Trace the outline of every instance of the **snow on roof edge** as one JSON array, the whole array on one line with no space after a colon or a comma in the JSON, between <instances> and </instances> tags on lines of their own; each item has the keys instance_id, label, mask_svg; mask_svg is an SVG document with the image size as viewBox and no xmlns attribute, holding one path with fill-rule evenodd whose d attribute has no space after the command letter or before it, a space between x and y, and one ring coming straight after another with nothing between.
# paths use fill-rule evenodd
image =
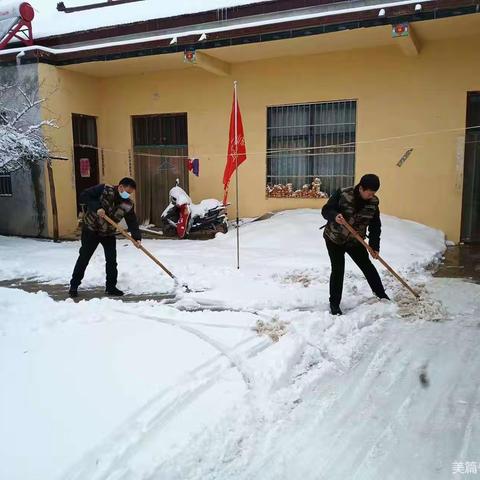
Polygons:
<instances>
[{"instance_id":1,"label":"snow on roof edge","mask_svg":"<svg viewBox=\"0 0 480 480\"><path fill-rule=\"evenodd\" d=\"M24 51L39 50L54 54L65 54L98 49L103 48L117 47L125 45L130 45L167 39L174 37L184 37L199 34L198 30L192 30L179 33L168 33L125 40L119 40L67 48L55 48L39 46L23 47L9 49L0 51L0 56ZM298 21L332 15L331 11L309 14L297 15L282 19L278 18L261 21L254 21L250 18L245 19L246 23L241 24L227 25L221 27L209 28L205 28L202 32L207 34L256 27L278 23L282 21ZM426 3L434 0L402 0L397 2L388 1L372 6L367 6L340 10L334 13L339 14L352 13L374 9L391 7L393 6Z\"/></svg>"},{"instance_id":2,"label":"snow on roof edge","mask_svg":"<svg viewBox=\"0 0 480 480\"><path fill-rule=\"evenodd\" d=\"M108 13L106 9L101 15L97 9L68 13L56 11L56 3L51 0L29 0L36 12L36 17L33 22L34 38L41 39L49 37L124 25L191 14L197 14L210 11L270 2L275 0L178 0L174 2L167 2L156 0L145 0L136 4L121 4L108 7ZM51 3L52 10L46 10L45 6L47 2Z\"/></svg>"}]
</instances>

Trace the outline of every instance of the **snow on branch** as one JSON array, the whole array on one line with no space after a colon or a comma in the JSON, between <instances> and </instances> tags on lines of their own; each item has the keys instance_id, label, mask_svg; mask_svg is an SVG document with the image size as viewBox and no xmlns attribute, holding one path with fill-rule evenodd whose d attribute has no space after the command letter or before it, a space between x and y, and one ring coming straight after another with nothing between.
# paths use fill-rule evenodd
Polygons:
<instances>
[{"instance_id":1,"label":"snow on branch","mask_svg":"<svg viewBox=\"0 0 480 480\"><path fill-rule=\"evenodd\" d=\"M56 127L54 120L40 120L40 106L47 99L39 98L39 88L31 83L22 84L18 82L13 84L5 84L0 87L0 173L10 173L31 167L34 163L48 160L50 156L48 145L43 131L44 127Z\"/></svg>"}]
</instances>

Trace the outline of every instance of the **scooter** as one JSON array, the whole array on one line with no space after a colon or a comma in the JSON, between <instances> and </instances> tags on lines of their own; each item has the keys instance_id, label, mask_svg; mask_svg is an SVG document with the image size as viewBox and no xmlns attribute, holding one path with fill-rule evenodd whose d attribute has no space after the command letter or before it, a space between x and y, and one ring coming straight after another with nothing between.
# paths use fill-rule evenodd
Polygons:
<instances>
[{"instance_id":1,"label":"scooter","mask_svg":"<svg viewBox=\"0 0 480 480\"><path fill-rule=\"evenodd\" d=\"M209 199L203 200L198 204L194 204L189 196L179 185L178 179L177 184L170 190L169 195L170 202L164 211L161 216L162 222L162 229L165 235L175 235L182 239L188 237L190 232L201 231L219 231L225 234L228 230L227 216L226 209L227 205L215 199Z\"/></svg>"}]
</instances>

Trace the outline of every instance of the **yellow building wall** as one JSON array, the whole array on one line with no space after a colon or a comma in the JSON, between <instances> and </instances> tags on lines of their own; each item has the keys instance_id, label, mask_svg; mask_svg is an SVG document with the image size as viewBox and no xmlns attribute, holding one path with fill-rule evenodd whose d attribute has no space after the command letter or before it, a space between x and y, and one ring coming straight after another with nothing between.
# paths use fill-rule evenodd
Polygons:
<instances>
[{"instance_id":1,"label":"yellow building wall","mask_svg":"<svg viewBox=\"0 0 480 480\"><path fill-rule=\"evenodd\" d=\"M315 55L278 58L232 65L231 77L219 77L194 67L185 69L95 80L48 67L41 67L44 71L62 82L61 98L55 105L67 116L68 110L100 116L100 142L105 154L105 181L112 182L129 173L128 151L132 148L131 115L188 112L189 155L200 158L200 178L190 176L190 194L195 202L207 197L223 197L222 180L226 157L233 80L238 80L240 104L245 131L248 159L240 168L240 216L256 216L268 211L305 207L320 208L326 201L310 199L268 199L265 194L266 172L266 108L271 105L350 99L357 99L357 133L356 180L366 173L377 173L383 182L379 194L382 212L417 221L444 230L450 240L459 241L461 220L463 132L466 119L466 97L468 91L480 90L479 36L431 42L424 45L419 57L406 57L395 46ZM58 133L65 148L71 148L71 126L68 132ZM402 167L396 167L397 162L409 147L414 152ZM70 178L62 190L69 202L73 197ZM71 175L71 166L57 166L58 175ZM234 209L234 179L231 185L231 217ZM61 217L72 214L73 207L63 207ZM63 233L71 220L62 218Z\"/></svg>"},{"instance_id":2,"label":"yellow building wall","mask_svg":"<svg viewBox=\"0 0 480 480\"><path fill-rule=\"evenodd\" d=\"M54 160L52 164L57 201L60 237L72 237L77 227L75 172L73 158L73 142L72 113L96 116L100 143L102 122L100 117L101 105L99 94L99 83L97 79L77 73L64 70L45 64L39 64L40 96L47 100L42 109L42 116L44 120L54 120L58 128L45 127L44 133L48 137L52 156L64 157L68 160ZM47 194L47 203L49 211L48 220L49 235L53 235L53 222L51 213L51 199ZM48 185L48 176L46 180Z\"/></svg>"}]
</instances>

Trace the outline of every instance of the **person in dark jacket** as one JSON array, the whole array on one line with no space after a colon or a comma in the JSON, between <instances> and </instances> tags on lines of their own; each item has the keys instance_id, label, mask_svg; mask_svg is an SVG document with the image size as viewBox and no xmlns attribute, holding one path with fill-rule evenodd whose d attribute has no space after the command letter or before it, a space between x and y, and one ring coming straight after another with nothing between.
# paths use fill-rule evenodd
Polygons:
<instances>
[{"instance_id":1,"label":"person in dark jacket","mask_svg":"<svg viewBox=\"0 0 480 480\"><path fill-rule=\"evenodd\" d=\"M131 178L126 177L121 180L117 186L102 184L94 186L83 191L80 196L80 202L84 207L83 225L81 237L81 247L79 251L79 256L73 271L69 293L73 297L78 297L78 288L84 276L85 271L92 256L99 244L103 245L106 261L106 293L113 296L122 296L123 292L116 287L118 275L116 257L116 229L105 220L105 214L118 224L124 218L132 236L137 242L137 247L140 247L141 235L134 209L134 204L129 196L136 190L136 182Z\"/></svg>"},{"instance_id":2,"label":"person in dark jacket","mask_svg":"<svg viewBox=\"0 0 480 480\"><path fill-rule=\"evenodd\" d=\"M365 276L374 294L380 298L389 299L385 291L379 275L375 267L369 258L368 253L374 258L378 258L380 247L381 224L378 197L375 195L381 185L378 175L368 174L362 177L358 185L341 190L337 190L329 199L322 209L322 215L328 222L324 231L324 237L329 255L332 269L330 279L330 310L333 315L342 315L340 305L342 296L345 264L345 253L347 253L357 265ZM362 237L366 238L368 228L369 246L368 251L362 244L351 235L344 225L347 221Z\"/></svg>"}]
</instances>

